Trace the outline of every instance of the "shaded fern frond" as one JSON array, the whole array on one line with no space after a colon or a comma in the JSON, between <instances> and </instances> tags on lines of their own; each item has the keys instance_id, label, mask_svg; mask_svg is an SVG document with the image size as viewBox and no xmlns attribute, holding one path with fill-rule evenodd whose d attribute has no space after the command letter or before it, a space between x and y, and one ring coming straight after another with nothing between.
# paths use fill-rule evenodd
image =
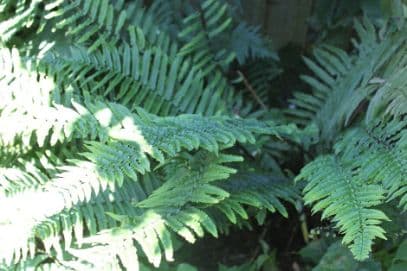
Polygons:
<instances>
[{"instance_id":1,"label":"shaded fern frond","mask_svg":"<svg viewBox=\"0 0 407 271\"><path fill-rule=\"evenodd\" d=\"M353 117L357 114L357 110L364 100L378 89L378 85L373 82L376 77L380 78L385 65L391 66L398 58L398 52L405 51L405 33L401 31L396 33L388 33L382 38L377 35L374 26L366 19L363 23L355 22L355 28L359 35L360 41L354 43L357 50L356 58L339 49L326 45L314 51L315 61L305 57L305 63L315 73L316 77L302 76L303 80L312 87L312 94L302 93L295 93L292 102L294 109L287 110L287 114L294 116L294 120L300 124L305 125L314 120L321 129L322 138L326 141L332 141L338 133L344 126L348 126Z\"/></svg>"},{"instance_id":2,"label":"shaded fern frond","mask_svg":"<svg viewBox=\"0 0 407 271\"><path fill-rule=\"evenodd\" d=\"M224 189L231 195L219 203L215 207L225 214L232 223L237 223L236 214L240 216L243 219L247 219L248 215L243 207L244 206L250 206L261 209L264 208L271 212L278 212L285 217L289 216L282 202L282 200L290 202L294 204L295 200L298 199L298 195L293 185L287 180L274 177L269 178L268 176L248 173L239 173L229 178L231 179L219 186Z\"/></svg>"},{"instance_id":3,"label":"shaded fern frond","mask_svg":"<svg viewBox=\"0 0 407 271\"><path fill-rule=\"evenodd\" d=\"M400 197L400 206L406 211L407 206L407 122L404 120L395 119L391 121L384 120L372 122L368 127L358 127L348 131L342 139L335 144L336 152L343 157L343 159L352 164L357 170L358 177L369 183L382 183L387 191L387 196L389 200Z\"/></svg>"},{"instance_id":4,"label":"shaded fern frond","mask_svg":"<svg viewBox=\"0 0 407 271\"><path fill-rule=\"evenodd\" d=\"M389 115L397 117L407 114L407 84L405 78L407 78L407 43L398 55L394 57L394 62L389 67L383 77L384 78L376 78L376 80L372 79L372 82L381 85L374 95L370 102L366 118L368 122L378 115L383 114Z\"/></svg>"},{"instance_id":5,"label":"shaded fern frond","mask_svg":"<svg viewBox=\"0 0 407 271\"><path fill-rule=\"evenodd\" d=\"M247 64L248 60L253 59L265 59L272 58L276 59L277 57L265 43L263 38L261 37L260 28L255 26L250 25L245 22L241 22L234 28L231 37L231 46L236 55L236 57L240 64Z\"/></svg>"}]
</instances>

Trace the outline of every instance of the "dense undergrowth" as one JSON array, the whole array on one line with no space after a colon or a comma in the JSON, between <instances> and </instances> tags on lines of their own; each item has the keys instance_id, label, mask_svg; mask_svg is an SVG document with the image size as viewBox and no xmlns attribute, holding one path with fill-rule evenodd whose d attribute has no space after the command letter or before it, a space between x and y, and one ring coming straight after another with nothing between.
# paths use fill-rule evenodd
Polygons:
<instances>
[{"instance_id":1,"label":"dense undergrowth","mask_svg":"<svg viewBox=\"0 0 407 271\"><path fill-rule=\"evenodd\" d=\"M298 50L274 50L268 36L242 19L245 13L240 1L210 0L201 1L49 0L1 0L0 9L0 270L235 270L406 270L407 188L407 28L405 22L407 7L404 1L381 1L382 5L359 1L316 1L310 21L309 40Z\"/></svg>"}]
</instances>

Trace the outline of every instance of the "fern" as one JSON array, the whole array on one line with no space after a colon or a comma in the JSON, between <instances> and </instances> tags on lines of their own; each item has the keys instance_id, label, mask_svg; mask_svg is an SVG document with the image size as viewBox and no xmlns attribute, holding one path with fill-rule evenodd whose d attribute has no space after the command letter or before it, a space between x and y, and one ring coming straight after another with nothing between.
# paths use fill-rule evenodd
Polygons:
<instances>
[{"instance_id":1,"label":"fern","mask_svg":"<svg viewBox=\"0 0 407 271\"><path fill-rule=\"evenodd\" d=\"M298 186L291 181L303 163L312 159L297 176L305 204L312 205L313 212L322 212L322 217L331 219L355 258L362 261L370 256L376 239L387 239L388 210L382 206L398 205L399 210L407 211L406 92L406 25L389 23L378 27L366 19L354 22L359 41L353 41L354 50L349 52L326 44L317 46L312 57L303 60L315 76L303 75L303 80L311 86L310 92L296 92L288 109L270 108L280 97L270 92L272 81L280 72L278 58L270 48L268 37L262 37L260 29L241 20L243 13L237 7L239 1L208 0L196 1L127 1L93 0L51 1L7 0L0 3L0 211L0 270L148 270L155 268L172 270L186 266L168 263L176 260L179 247L185 242L193 243L208 234L214 237L229 233L233 227L251 227L252 223L274 222L266 213L276 213L288 218L291 203L301 210ZM264 257L255 255L239 269L264 266Z\"/></svg>"},{"instance_id":2,"label":"fern","mask_svg":"<svg viewBox=\"0 0 407 271\"><path fill-rule=\"evenodd\" d=\"M90 161L75 160L71 166L61 168L61 173L41 186L35 191L27 191L17 196L13 197L13 201L6 199L1 205L8 209L7 214L20 213L20 217L25 217L24 224L17 221L12 222L4 229L4 233L8 232L7 227L11 227L19 231L20 240L4 254L8 263L13 258L17 261L22 254L23 259L27 256L24 242L28 242L28 246L33 246L34 235L44 240L46 251L50 254L50 249L54 247L61 258L62 251L57 239L48 237L53 231L44 229L41 223L45 223L49 229L61 229L58 224L67 225L62 227L69 231L72 221L60 220L55 225L46 223L47 217L64 217L62 211L66 208L77 208L78 204L88 202L107 188L114 190L116 186L122 189L127 190L123 185L126 179L138 180L137 174L143 175L150 170L150 163L147 154L163 164L166 155L174 156L183 149L189 150L203 148L211 152L218 153L220 146L231 146L237 141L243 142L255 140L252 133L277 133L273 128L255 121L235 120L222 117L214 117L211 121L195 115L161 118L151 115L140 109L138 115L134 115L124 107L114 104L104 105L105 114L99 114L101 106L88 104L89 110L95 110L91 115L105 117L98 122L100 128L107 129L111 140L105 143L99 142L88 142L87 152L82 155ZM214 204L230 194L206 183L203 176L198 186L191 184L185 185L186 190L195 187L196 193L189 195L202 203ZM75 226L77 243L81 244L82 226L81 217L91 223L87 226L90 233L95 233L97 229L92 222L92 212L98 214L98 222L103 216L103 209L90 212L84 207L76 210ZM145 201L138 204L143 207L158 208L152 203L157 197L159 205L172 206L161 199L160 193L170 196L172 188L165 188L172 183L170 178L165 184L157 190ZM226 170L224 175L221 167L208 168L203 173L208 175L208 180L227 177L232 171ZM50 207L45 203L39 203L41 198L52 198L54 204ZM173 199L175 204L185 205L189 199L182 200L174 195ZM37 201L36 212L32 212L32 201ZM69 244L71 239L65 234L64 240ZM233 161L219 156L220 161ZM180 190L176 194L184 196L184 191ZM179 177L175 172L171 171L175 179ZM87 210L84 217L80 210ZM154 264L158 264L157 260L150 259ZM190 174L185 176L187 180L191 178ZM106 122L106 116L112 118ZM131 208L126 212L132 213ZM16 200L19 204L12 204ZM183 186L178 185L178 190Z\"/></svg>"},{"instance_id":3,"label":"fern","mask_svg":"<svg viewBox=\"0 0 407 271\"><path fill-rule=\"evenodd\" d=\"M407 61L405 56L406 48L405 46L403 51L401 49L399 55L394 58L396 63L388 70L383 78L378 78L376 83L380 85L379 89L376 92L371 100L367 113L367 121L382 113L387 115L391 115L396 117L405 115L407 102L406 85L403 79L406 78L407 71L406 66Z\"/></svg>"},{"instance_id":4,"label":"fern","mask_svg":"<svg viewBox=\"0 0 407 271\"><path fill-rule=\"evenodd\" d=\"M236 57L240 64L245 64L247 60L252 59L259 59L276 58L276 56L272 54L270 50L267 49L267 45L261 37L260 31L259 27L248 25L245 21L236 26L233 30L231 40L231 44L232 48L236 55Z\"/></svg>"},{"instance_id":5,"label":"fern","mask_svg":"<svg viewBox=\"0 0 407 271\"><path fill-rule=\"evenodd\" d=\"M343 243L348 245L357 260L363 260L367 258L371 250L372 242L376 237L386 239L384 235L384 230L378 225L383 221L388 219L386 215L380 210L371 208L380 204L384 198L384 191L378 184L370 184L358 176L353 173L352 165L348 166L342 161L333 155L329 156L321 156L303 168L301 174L297 176L298 180L305 179L309 180L304 189L304 199L306 204L310 204L314 203L313 210L315 212L322 211L322 218L332 217L340 231L344 234Z\"/></svg>"},{"instance_id":6,"label":"fern","mask_svg":"<svg viewBox=\"0 0 407 271\"><path fill-rule=\"evenodd\" d=\"M382 121L368 125L371 127L361 127L355 128L346 133L345 137L336 144L336 152L340 153L345 160L359 168L358 176L367 182L382 183L387 190L388 198L392 199L396 197L401 197L400 206L405 209L406 199L406 189L407 182L405 177L407 172L406 161L406 122L395 119L388 122ZM356 157L358 158L355 163Z\"/></svg>"},{"instance_id":7,"label":"fern","mask_svg":"<svg viewBox=\"0 0 407 271\"><path fill-rule=\"evenodd\" d=\"M322 129L322 138L334 140L334 154L320 156L303 168L296 180L307 180L307 184L303 190L305 202L313 205L314 212L322 211L322 218L332 217L332 220L343 234L343 243L348 245L356 259L363 260L368 258L375 237L386 239L381 223L389 218L381 211L373 208L396 198L400 199L399 207L405 211L406 196L405 123L403 108L403 91L404 83L401 79L406 64L404 55L405 49L404 29L387 37L378 43L373 26L365 23L365 28L356 23L356 28L362 39L362 43L356 44L359 53L355 63L363 63L369 60L370 70L363 66L363 71L353 71L359 64L348 66L352 60L341 51L329 47L325 49L337 55L337 59L329 57L325 51L315 51L316 56L322 67L327 67L326 72L309 60L305 61L314 71L318 70L321 82L307 76L303 78L318 90L314 95L299 93L294 103L300 107L315 112L313 113L295 109L291 112L316 121ZM356 119L358 114L363 115L364 111L360 109L362 103L368 103L368 109L365 115L366 124L356 123L355 127L345 130L344 135L338 137L339 131L351 125L351 119ZM330 120L322 118L330 116ZM336 78L329 76L336 74ZM346 72L346 67L351 70Z\"/></svg>"},{"instance_id":8,"label":"fern","mask_svg":"<svg viewBox=\"0 0 407 271\"><path fill-rule=\"evenodd\" d=\"M393 65L397 65L398 55L405 51L405 30L394 33L390 32L383 38L378 37L373 25L366 19L363 23L355 22L355 28L360 38L360 43L355 42L355 47L358 51L358 57L354 58L346 54L343 50L326 45L320 49L316 49L314 54L316 61L306 58L304 63L316 74L316 78L306 75L301 78L312 87L312 95L305 93L294 93L294 98L291 102L296 108L292 110L287 110L288 114L294 116L297 123L305 125L314 120L321 130L322 139L332 141L344 127L348 126L357 113L358 109L369 96L377 90L379 85L375 82L375 78L382 78L382 67L388 63L387 69L393 69Z\"/></svg>"}]
</instances>

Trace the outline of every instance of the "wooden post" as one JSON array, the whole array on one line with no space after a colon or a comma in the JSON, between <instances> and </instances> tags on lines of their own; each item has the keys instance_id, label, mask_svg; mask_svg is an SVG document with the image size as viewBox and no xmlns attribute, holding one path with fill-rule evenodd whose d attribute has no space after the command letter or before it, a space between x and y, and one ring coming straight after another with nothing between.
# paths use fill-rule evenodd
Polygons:
<instances>
[{"instance_id":1,"label":"wooden post","mask_svg":"<svg viewBox=\"0 0 407 271\"><path fill-rule=\"evenodd\" d=\"M307 30L307 19L311 12L312 0L243 0L242 2L244 7L246 20L255 25L261 25L263 30L264 34L271 36L275 48L278 49L290 43L293 43L301 46L305 43Z\"/></svg>"}]
</instances>

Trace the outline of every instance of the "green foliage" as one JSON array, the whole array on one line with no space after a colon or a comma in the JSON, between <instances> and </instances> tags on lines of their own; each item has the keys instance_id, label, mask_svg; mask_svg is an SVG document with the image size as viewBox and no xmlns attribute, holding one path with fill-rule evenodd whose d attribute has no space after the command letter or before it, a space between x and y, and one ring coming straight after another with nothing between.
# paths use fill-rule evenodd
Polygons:
<instances>
[{"instance_id":1,"label":"green foliage","mask_svg":"<svg viewBox=\"0 0 407 271\"><path fill-rule=\"evenodd\" d=\"M407 53L405 14L406 7L400 0L388 5L382 20L372 20L373 13L363 8L366 17L353 23L357 38L352 40L353 50L341 49L328 44L318 44L304 61L311 74L301 76L310 87L287 100L288 93L270 94L270 85L281 71L276 53L271 50L269 37L263 37L259 28L242 20L244 13L237 1L210 0L200 1L170 1L80 0L66 1L0 0L0 249L0 269L11 270L196 270L192 265L177 262L177 254L185 242L193 243L209 234L217 238L235 228L251 227L254 223L269 225L274 222L268 214L275 213L287 218L291 212L288 203L301 210L301 200L332 222L344 245L333 242L314 270L324 270L332 264L351 270L377 270L379 265L373 260L382 238L394 243L392 270L404 268L405 230L394 234L388 225L394 214L407 210L407 101L406 97ZM270 253L262 237L263 255L258 252L240 265L219 265L219 270L275 270L278 254ZM281 100L283 108L269 108Z\"/></svg>"},{"instance_id":2,"label":"green foliage","mask_svg":"<svg viewBox=\"0 0 407 271\"><path fill-rule=\"evenodd\" d=\"M373 240L377 237L385 239L384 230L380 225L388 217L377 207L385 202L398 198L401 211L406 209L406 126L404 109L406 108L404 80L400 79L406 67L405 54L406 47L405 36L405 27L394 33L390 33L378 43L374 25L356 23L355 27L362 41L357 45L359 56L354 60L338 49L326 46L325 51L316 50L315 54L320 66L308 59L304 60L318 76L318 80L305 75L304 80L313 87L313 94L298 93L293 103L299 107L288 112L302 118L300 122L306 125L315 121L320 128L322 140L335 141L333 154L320 156L303 168L296 180L308 180L304 190L305 204L313 204L313 212L322 211L322 218L332 217L340 232L344 234L343 243L349 246L356 259L363 260L369 257ZM352 124L353 128L344 129ZM360 108L367 107L366 112ZM364 124L361 118L367 119ZM335 58L329 55L336 54ZM340 130L345 130L341 135Z\"/></svg>"},{"instance_id":3,"label":"green foliage","mask_svg":"<svg viewBox=\"0 0 407 271\"><path fill-rule=\"evenodd\" d=\"M356 21L354 26L361 41L354 43L357 50L357 56L349 55L341 49L327 45L323 45L314 51L314 60L307 58L303 59L308 67L315 73L314 77L307 75L302 76L303 80L312 87L312 93L295 93L292 102L295 109L286 111L289 115L293 115L295 122L304 125L312 121L316 122L321 130L321 137L327 141L333 141L342 129L349 126L369 96L375 93L376 99L380 99L380 102L372 102L370 111L390 100L394 102L388 110L393 110L401 114L402 109L394 108L403 106L394 101L404 94L396 92L402 91L402 85L391 94L383 94L387 90L380 89L383 83L389 80L396 83L399 77L394 75L394 71L401 72L406 64L405 52L406 48L405 38L406 34L405 28L395 33L389 30L380 36L376 31L373 24L366 19L361 23ZM384 99L380 97L384 95L389 96ZM392 89L396 86L392 85Z\"/></svg>"},{"instance_id":4,"label":"green foliage","mask_svg":"<svg viewBox=\"0 0 407 271\"><path fill-rule=\"evenodd\" d=\"M294 201L297 195L290 182L275 184L268 177L252 187L240 184L256 177L244 175L237 181L229 177L237 172L230 164L243 161L235 144L254 144L258 135L263 134L274 140L281 140L279 131L286 129L271 122L237 118L228 113L227 101L233 102L232 86L223 72L235 55L231 51L222 56L218 48L211 48L210 44L228 29L232 21L225 3L210 0L201 4L202 10L187 16L179 37L174 38L164 25L171 20L163 5L144 6L140 0L130 4L123 1L55 1L33 2L27 6L23 1L5 2L2 7L6 12L2 21L2 58L0 112L1 118L0 145L3 156L1 162L1 242L10 244L0 248L1 268L24 270L28 268L49 269L118 269L137 270L140 264L151 263L158 268L163 260L173 261L174 243L180 237L191 243L204 236L204 231L218 237L219 229L249 218L248 206L288 215L281 200ZM19 43L19 34L29 29L37 33L26 37L29 42L23 45ZM221 224L214 219L219 215L225 218ZM12 45L19 47L11 50L5 48Z\"/></svg>"},{"instance_id":5,"label":"green foliage","mask_svg":"<svg viewBox=\"0 0 407 271\"><path fill-rule=\"evenodd\" d=\"M407 242L405 239L400 245L397 251L395 256L392 261L392 264L389 270L392 271L396 271L405 269L407 266L407 257L406 253L407 249Z\"/></svg>"},{"instance_id":6,"label":"green foliage","mask_svg":"<svg viewBox=\"0 0 407 271\"><path fill-rule=\"evenodd\" d=\"M354 260L351 253L343 246L338 242L334 242L328 249L325 254L320 261L318 265L311 270L317 271L332 270L350 270L359 271L368 270L375 271L381 270L380 264L376 263L372 261L366 261L362 263Z\"/></svg>"},{"instance_id":7,"label":"green foliage","mask_svg":"<svg viewBox=\"0 0 407 271\"><path fill-rule=\"evenodd\" d=\"M304 199L306 204L310 204L314 203L313 212L322 211L322 218L332 217L341 233L344 233L343 243L349 245L350 249L357 259L361 260L367 258L371 248L373 239L377 237L385 239L384 230L378 226L382 221L388 219L384 213L379 210L370 208L379 204L384 198L382 188L375 184L369 184L359 177L354 175L351 168L344 168L343 161L332 155L327 156L321 156L305 167L297 178L310 180L304 189Z\"/></svg>"}]
</instances>

